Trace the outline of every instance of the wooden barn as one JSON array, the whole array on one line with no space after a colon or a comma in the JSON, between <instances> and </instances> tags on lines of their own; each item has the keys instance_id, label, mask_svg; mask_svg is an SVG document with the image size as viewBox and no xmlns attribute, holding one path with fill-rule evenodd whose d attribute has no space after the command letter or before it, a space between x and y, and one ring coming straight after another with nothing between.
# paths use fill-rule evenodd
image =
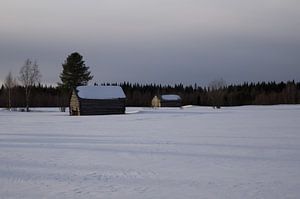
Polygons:
<instances>
[{"instance_id":1,"label":"wooden barn","mask_svg":"<svg viewBox=\"0 0 300 199\"><path fill-rule=\"evenodd\" d=\"M70 100L70 115L95 115L118 114L125 114L125 103L126 97L121 87L119 86L80 86L73 90Z\"/></svg>"},{"instance_id":2,"label":"wooden barn","mask_svg":"<svg viewBox=\"0 0 300 199\"><path fill-rule=\"evenodd\" d=\"M171 94L166 94L168 95L154 96L154 98L152 100L151 105L152 103L152 107L181 107L182 105L182 101L180 96L179 95Z\"/></svg>"}]
</instances>

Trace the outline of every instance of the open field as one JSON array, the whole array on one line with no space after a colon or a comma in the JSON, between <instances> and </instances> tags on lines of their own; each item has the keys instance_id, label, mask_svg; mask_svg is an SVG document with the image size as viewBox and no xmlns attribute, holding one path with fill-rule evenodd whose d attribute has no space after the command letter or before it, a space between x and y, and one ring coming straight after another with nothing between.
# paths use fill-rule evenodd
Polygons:
<instances>
[{"instance_id":1,"label":"open field","mask_svg":"<svg viewBox=\"0 0 300 199\"><path fill-rule=\"evenodd\" d=\"M135 108L127 108L127 115L93 116L71 117L54 109L35 109L31 113L0 111L0 198L101 198L105 199L114 198L171 198L215 198L235 198L239 199L268 198L300 198L300 105L280 105L278 106L255 106L231 107L215 110L209 107L186 107L182 109L170 108L161 109Z\"/></svg>"}]
</instances>

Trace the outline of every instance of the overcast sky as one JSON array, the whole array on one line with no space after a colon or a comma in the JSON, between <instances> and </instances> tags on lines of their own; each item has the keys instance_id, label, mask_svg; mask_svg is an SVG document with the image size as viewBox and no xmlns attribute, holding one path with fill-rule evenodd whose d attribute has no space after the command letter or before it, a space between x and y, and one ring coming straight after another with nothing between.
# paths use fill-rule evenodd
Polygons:
<instances>
[{"instance_id":1,"label":"overcast sky","mask_svg":"<svg viewBox=\"0 0 300 199\"><path fill-rule=\"evenodd\" d=\"M54 84L59 81L59 74L62 69L61 65L69 54L76 51L83 55L94 76L92 82L119 82L128 81L132 82L173 84L177 83L206 85L212 80L222 78L229 83L239 83L243 82L300 80L300 0L294 0L147 0L28 0L24 1L16 0L0 0L0 80L3 80L10 70L16 77L26 58L36 59L43 75L42 82Z\"/></svg>"}]
</instances>

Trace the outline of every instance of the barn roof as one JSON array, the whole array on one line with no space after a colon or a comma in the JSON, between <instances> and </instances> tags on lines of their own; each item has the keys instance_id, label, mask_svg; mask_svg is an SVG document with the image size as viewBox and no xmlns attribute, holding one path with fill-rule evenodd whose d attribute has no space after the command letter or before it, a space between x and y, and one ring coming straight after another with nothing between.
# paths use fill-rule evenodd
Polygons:
<instances>
[{"instance_id":1,"label":"barn roof","mask_svg":"<svg viewBox=\"0 0 300 199\"><path fill-rule=\"evenodd\" d=\"M83 99L111 99L126 98L125 93L124 95L123 89L119 86L80 86L76 88L78 97L82 98Z\"/></svg>"},{"instance_id":2,"label":"barn roof","mask_svg":"<svg viewBox=\"0 0 300 199\"><path fill-rule=\"evenodd\" d=\"M181 100L181 97L178 95L173 94L169 94L167 95L161 95L161 98L162 100L173 101Z\"/></svg>"}]
</instances>

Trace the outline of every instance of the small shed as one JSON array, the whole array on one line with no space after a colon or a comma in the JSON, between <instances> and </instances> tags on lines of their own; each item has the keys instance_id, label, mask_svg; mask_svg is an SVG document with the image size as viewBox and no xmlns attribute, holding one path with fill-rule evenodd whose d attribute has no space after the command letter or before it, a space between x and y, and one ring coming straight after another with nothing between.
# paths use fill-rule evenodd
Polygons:
<instances>
[{"instance_id":1,"label":"small shed","mask_svg":"<svg viewBox=\"0 0 300 199\"><path fill-rule=\"evenodd\" d=\"M121 87L119 86L80 86L73 90L70 100L70 115L94 115L117 114L125 114L125 103L126 97Z\"/></svg>"},{"instance_id":2,"label":"small shed","mask_svg":"<svg viewBox=\"0 0 300 199\"><path fill-rule=\"evenodd\" d=\"M167 94L159 96L154 96L151 103L152 105L152 107L181 107L182 105L182 100L180 96L179 95L171 94Z\"/></svg>"}]
</instances>

